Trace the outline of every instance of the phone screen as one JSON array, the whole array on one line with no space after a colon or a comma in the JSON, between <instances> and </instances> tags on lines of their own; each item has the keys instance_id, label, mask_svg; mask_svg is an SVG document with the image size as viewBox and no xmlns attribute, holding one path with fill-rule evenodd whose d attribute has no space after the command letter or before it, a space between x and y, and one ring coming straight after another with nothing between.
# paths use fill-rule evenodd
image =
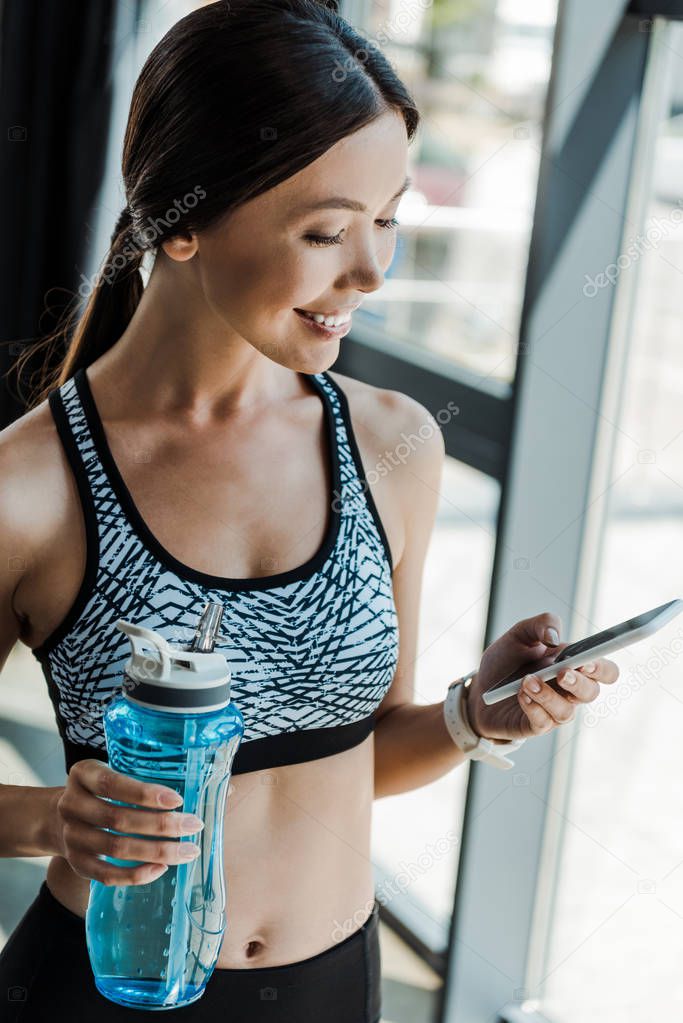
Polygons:
<instances>
[{"instance_id":1,"label":"phone screen","mask_svg":"<svg viewBox=\"0 0 683 1023\"><path fill-rule=\"evenodd\" d=\"M560 667L566 661L575 656L640 627L646 624L658 615L673 602L669 601L652 610L618 624L600 632L575 642L564 648L559 655L553 655L552 650L544 657L535 661L531 661L518 668L508 676L487 690L492 691L511 682L523 679L527 674L531 674L540 669L554 663Z\"/></svg>"}]
</instances>

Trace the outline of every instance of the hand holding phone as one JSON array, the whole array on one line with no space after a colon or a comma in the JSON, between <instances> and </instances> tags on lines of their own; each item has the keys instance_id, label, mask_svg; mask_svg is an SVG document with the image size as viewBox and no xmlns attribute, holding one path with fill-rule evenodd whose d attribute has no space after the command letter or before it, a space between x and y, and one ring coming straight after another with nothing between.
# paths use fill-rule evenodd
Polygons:
<instances>
[{"instance_id":1,"label":"hand holding phone","mask_svg":"<svg viewBox=\"0 0 683 1023\"><path fill-rule=\"evenodd\" d=\"M539 662L528 662L481 694L485 705L492 705L517 694L526 675L532 674L542 681L551 681L556 678L558 669L564 670L591 662L641 640L657 631L683 611L683 599L678 598L603 631L563 647L558 653L557 658L543 667L538 667ZM544 658L552 657L552 650Z\"/></svg>"}]
</instances>

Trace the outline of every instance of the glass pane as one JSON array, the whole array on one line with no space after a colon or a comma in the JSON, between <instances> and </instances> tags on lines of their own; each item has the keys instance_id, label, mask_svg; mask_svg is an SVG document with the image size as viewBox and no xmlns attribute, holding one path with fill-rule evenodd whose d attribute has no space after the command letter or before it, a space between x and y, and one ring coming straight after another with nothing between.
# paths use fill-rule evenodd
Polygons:
<instances>
[{"instance_id":1,"label":"glass pane","mask_svg":"<svg viewBox=\"0 0 683 1023\"><path fill-rule=\"evenodd\" d=\"M652 637L613 656L622 674L582 713L570 802L566 809L563 853L552 934L545 967L542 1012L556 1023L641 1023L645 1020L680 1019L683 1008L681 953L683 946L683 786L679 785L683 705L681 678L683 619L679 618ZM683 64L675 59L675 89L670 116L662 123L656 148L647 222L640 235L649 242L639 248L638 265L620 263L624 288L637 281L636 311L612 478L617 480L610 492L610 512L601 555L596 622L603 627L683 595L683 352L680 323L683 264L683 136L680 100L683 96ZM672 25L668 43L679 56L683 54L681 25Z\"/></svg>"},{"instance_id":2,"label":"glass pane","mask_svg":"<svg viewBox=\"0 0 683 1023\"><path fill-rule=\"evenodd\" d=\"M443 700L450 681L478 664L486 623L499 493L499 483L449 457L444 467L439 509L425 564L415 676L415 703L432 704ZM468 767L467 763L423 787L375 801L373 816L372 854L377 873L377 897L437 951L446 950L458 860Z\"/></svg>"},{"instance_id":3,"label":"glass pane","mask_svg":"<svg viewBox=\"0 0 683 1023\"><path fill-rule=\"evenodd\" d=\"M382 967L382 1023L435 1023L439 993L442 985L440 975L433 970L387 925L380 921L379 936Z\"/></svg>"},{"instance_id":4,"label":"glass pane","mask_svg":"<svg viewBox=\"0 0 683 1023\"><path fill-rule=\"evenodd\" d=\"M414 95L424 121L408 152L413 186L400 202L397 251L380 292L368 296L354 317L359 337L366 322L395 338L423 347L456 363L508 383L514 375L518 331L540 155L542 117L550 71L557 0L438 0L410 3L369 1L357 27L386 54Z\"/></svg>"}]
</instances>

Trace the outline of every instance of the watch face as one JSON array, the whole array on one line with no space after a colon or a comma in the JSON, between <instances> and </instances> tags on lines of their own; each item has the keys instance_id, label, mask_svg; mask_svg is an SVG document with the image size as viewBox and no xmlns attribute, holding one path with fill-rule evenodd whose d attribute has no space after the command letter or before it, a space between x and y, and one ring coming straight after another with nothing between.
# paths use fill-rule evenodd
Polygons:
<instances>
[{"instance_id":1,"label":"watch face","mask_svg":"<svg viewBox=\"0 0 683 1023\"><path fill-rule=\"evenodd\" d=\"M451 682L448 687L449 689L461 685L469 686L471 681L477 672L476 671L472 671L467 674L459 677Z\"/></svg>"}]
</instances>

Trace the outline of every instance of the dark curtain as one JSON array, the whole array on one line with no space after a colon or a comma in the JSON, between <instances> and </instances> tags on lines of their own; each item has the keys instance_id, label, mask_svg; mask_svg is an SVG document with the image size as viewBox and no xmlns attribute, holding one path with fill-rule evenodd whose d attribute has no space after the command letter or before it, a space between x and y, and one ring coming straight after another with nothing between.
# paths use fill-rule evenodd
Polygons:
<instances>
[{"instance_id":1,"label":"dark curtain","mask_svg":"<svg viewBox=\"0 0 683 1023\"><path fill-rule=\"evenodd\" d=\"M652 18L658 15L673 19L683 20L683 0L631 0L628 6L627 13L639 16Z\"/></svg>"},{"instance_id":2,"label":"dark curtain","mask_svg":"<svg viewBox=\"0 0 683 1023\"><path fill-rule=\"evenodd\" d=\"M26 388L9 369L27 344L45 337L56 327L59 312L68 305L78 287L87 244L87 226L104 170L112 94L112 64L116 0L0 0L0 123L5 134L0 151L0 203L2 230L0 257L0 395L0 430L26 411L17 392L26 395Z\"/></svg>"}]
</instances>

